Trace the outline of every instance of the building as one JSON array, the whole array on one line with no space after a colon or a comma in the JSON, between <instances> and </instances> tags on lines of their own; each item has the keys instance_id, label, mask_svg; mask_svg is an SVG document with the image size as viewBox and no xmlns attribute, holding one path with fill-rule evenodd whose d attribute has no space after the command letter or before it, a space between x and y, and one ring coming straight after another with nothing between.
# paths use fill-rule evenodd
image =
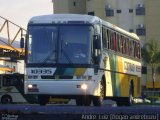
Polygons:
<instances>
[{"instance_id":1,"label":"building","mask_svg":"<svg viewBox=\"0 0 160 120\"><path fill-rule=\"evenodd\" d=\"M72 13L85 14L94 15L99 17L120 27L128 31L136 33L140 38L142 40L142 44L149 40L152 39L158 40L159 38L160 29L160 24L156 24L160 21L160 15L158 11L160 10L160 1L158 0L53 0L54 6L54 13Z\"/></svg>"},{"instance_id":2,"label":"building","mask_svg":"<svg viewBox=\"0 0 160 120\"><path fill-rule=\"evenodd\" d=\"M20 44L19 46L20 43L18 42L14 42L13 46L16 48L12 49L14 48L5 44L7 40L6 38L0 37L0 74L6 74L15 73L19 73L24 74L24 60L17 60L14 58L16 54L14 51L14 49L19 50L17 51L21 51L21 48L19 48Z\"/></svg>"},{"instance_id":3,"label":"building","mask_svg":"<svg viewBox=\"0 0 160 120\"><path fill-rule=\"evenodd\" d=\"M86 13L86 0L53 0L54 13L77 13L82 14Z\"/></svg>"},{"instance_id":4,"label":"building","mask_svg":"<svg viewBox=\"0 0 160 120\"><path fill-rule=\"evenodd\" d=\"M160 44L160 24L158 24L160 20L160 13L157 11L160 11L160 0L52 0L54 4L54 13L72 13L85 14L94 15L99 17L126 30L130 32L133 32L137 34L140 38L143 44L147 42L152 39L157 41L157 44ZM143 77L144 79L143 84L145 84L147 80L151 80L151 74L150 75L144 76ZM157 77L157 80L160 81L160 77ZM151 73L151 71L152 70L148 70L148 73Z\"/></svg>"}]
</instances>

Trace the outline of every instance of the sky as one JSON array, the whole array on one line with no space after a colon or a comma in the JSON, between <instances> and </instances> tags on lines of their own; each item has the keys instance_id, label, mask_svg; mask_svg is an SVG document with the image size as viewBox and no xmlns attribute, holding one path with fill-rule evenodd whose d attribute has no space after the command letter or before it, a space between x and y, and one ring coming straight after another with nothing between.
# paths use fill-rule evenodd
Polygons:
<instances>
[{"instance_id":1,"label":"sky","mask_svg":"<svg viewBox=\"0 0 160 120\"><path fill-rule=\"evenodd\" d=\"M9 20L26 29L27 27L27 23L32 16L35 16L47 14L52 14L53 12L53 7L52 0L0 0L0 16L1 16Z\"/></svg>"}]
</instances>

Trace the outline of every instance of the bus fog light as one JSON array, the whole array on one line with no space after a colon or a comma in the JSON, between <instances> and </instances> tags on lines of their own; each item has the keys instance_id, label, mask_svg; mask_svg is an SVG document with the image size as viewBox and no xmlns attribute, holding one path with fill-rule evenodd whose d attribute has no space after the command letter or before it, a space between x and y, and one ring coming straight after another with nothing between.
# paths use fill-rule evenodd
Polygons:
<instances>
[{"instance_id":1,"label":"bus fog light","mask_svg":"<svg viewBox=\"0 0 160 120\"><path fill-rule=\"evenodd\" d=\"M85 90L89 87L85 84L82 84L81 87L81 89Z\"/></svg>"}]
</instances>

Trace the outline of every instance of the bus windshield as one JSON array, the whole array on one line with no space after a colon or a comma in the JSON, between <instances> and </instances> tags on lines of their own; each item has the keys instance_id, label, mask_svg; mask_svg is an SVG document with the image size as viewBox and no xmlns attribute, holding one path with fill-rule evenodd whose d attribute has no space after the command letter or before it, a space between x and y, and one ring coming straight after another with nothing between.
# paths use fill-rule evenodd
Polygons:
<instances>
[{"instance_id":1,"label":"bus windshield","mask_svg":"<svg viewBox=\"0 0 160 120\"><path fill-rule=\"evenodd\" d=\"M84 26L70 25L50 26L46 26L42 25L44 26L29 26L29 33L28 52L28 63L51 63L58 64L56 63L63 64L90 64L91 60L91 47L92 31L93 31L91 26Z\"/></svg>"}]
</instances>

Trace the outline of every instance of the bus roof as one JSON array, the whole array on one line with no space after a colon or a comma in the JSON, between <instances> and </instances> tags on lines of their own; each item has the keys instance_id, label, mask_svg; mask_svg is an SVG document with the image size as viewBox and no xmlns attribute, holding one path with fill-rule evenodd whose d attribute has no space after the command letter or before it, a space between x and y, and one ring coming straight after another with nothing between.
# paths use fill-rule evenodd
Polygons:
<instances>
[{"instance_id":1,"label":"bus roof","mask_svg":"<svg viewBox=\"0 0 160 120\"><path fill-rule=\"evenodd\" d=\"M139 40L139 38L135 33L131 33L123 29L122 29L115 25L108 22L104 21L98 17L94 16L87 15L75 14L53 14L49 15L45 15L32 17L29 22L29 24L52 24L50 23L55 24L57 23L62 24L66 24L68 23L73 24L77 23L75 24L95 24L100 23L112 29L128 36L137 39L135 40Z\"/></svg>"},{"instance_id":2,"label":"bus roof","mask_svg":"<svg viewBox=\"0 0 160 120\"><path fill-rule=\"evenodd\" d=\"M30 23L34 23L34 24L38 23L36 24L43 23L63 23L65 24L74 22L72 23L82 23L80 24L88 23L92 24L99 23L100 21L100 19L98 17L94 16L85 15L75 14L54 14L50 15L45 15L32 17L29 22Z\"/></svg>"}]
</instances>

